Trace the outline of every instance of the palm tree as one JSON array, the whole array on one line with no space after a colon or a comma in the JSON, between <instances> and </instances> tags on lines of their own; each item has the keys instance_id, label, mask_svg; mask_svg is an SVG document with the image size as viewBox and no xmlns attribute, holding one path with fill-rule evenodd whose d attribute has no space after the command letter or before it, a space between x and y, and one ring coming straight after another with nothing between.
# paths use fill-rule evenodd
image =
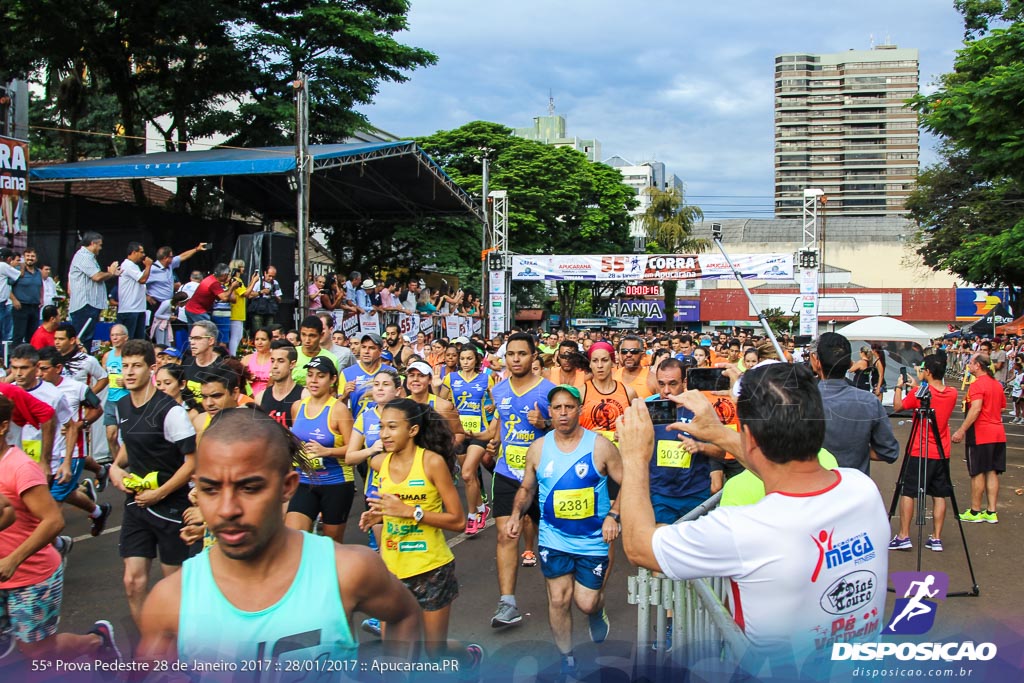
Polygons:
<instances>
[{"instance_id":1,"label":"palm tree","mask_svg":"<svg viewBox=\"0 0 1024 683\"><path fill-rule=\"evenodd\" d=\"M650 203L641 219L649 241L648 248L655 247L658 253L675 254L692 254L705 252L710 245L707 239L691 237L691 233L696 223L703 221L703 211L697 206L687 204L680 189L662 190L652 187L643 190L650 198ZM665 297L664 306L667 325L671 326L674 321L677 281L663 281Z\"/></svg>"}]
</instances>

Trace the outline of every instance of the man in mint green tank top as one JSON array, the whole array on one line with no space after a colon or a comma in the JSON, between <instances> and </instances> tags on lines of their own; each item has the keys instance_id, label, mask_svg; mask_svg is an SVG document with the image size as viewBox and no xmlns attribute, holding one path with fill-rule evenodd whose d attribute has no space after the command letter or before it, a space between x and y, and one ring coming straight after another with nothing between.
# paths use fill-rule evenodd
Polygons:
<instances>
[{"instance_id":1,"label":"man in mint green tank top","mask_svg":"<svg viewBox=\"0 0 1024 683\"><path fill-rule=\"evenodd\" d=\"M247 407L222 410L206 431L197 453L194 478L198 504L216 543L183 564L183 570L161 581L150 594L142 611L139 659L161 662L186 661L190 672L203 672L203 664L257 662L270 670L273 680L298 680L308 674L301 663L319 659L341 666L354 659L358 643L349 627L354 611L386 622L386 640L393 641L395 657L414 658L422 638L422 616L415 598L387 569L381 559L366 547L336 545L331 539L285 528L282 507L298 489L298 475L291 463L304 459L297 441L271 417Z\"/></svg>"}]
</instances>

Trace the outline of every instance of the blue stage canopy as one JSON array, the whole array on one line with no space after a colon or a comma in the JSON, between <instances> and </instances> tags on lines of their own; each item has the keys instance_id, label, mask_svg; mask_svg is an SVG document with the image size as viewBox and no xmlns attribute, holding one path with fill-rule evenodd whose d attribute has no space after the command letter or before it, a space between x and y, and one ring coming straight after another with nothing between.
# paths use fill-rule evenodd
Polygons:
<instances>
[{"instance_id":1,"label":"blue stage canopy","mask_svg":"<svg viewBox=\"0 0 1024 683\"><path fill-rule=\"evenodd\" d=\"M478 204L446 175L442 169L412 141L310 145L313 160L312 181L310 190L311 218L314 223L396 219L417 216L466 214L482 218ZM34 183L122 179L185 178L219 178L224 192L246 206L274 219L295 218L296 198L289 182L296 169L295 149L291 146L249 149L220 148L200 151L168 152L90 160L73 163L30 167L30 181Z\"/></svg>"}]
</instances>

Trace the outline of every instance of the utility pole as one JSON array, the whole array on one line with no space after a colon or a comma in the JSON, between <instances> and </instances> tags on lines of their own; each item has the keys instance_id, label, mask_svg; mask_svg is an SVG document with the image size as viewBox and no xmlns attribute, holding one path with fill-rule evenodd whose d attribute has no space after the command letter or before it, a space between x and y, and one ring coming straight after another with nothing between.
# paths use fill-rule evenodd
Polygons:
<instances>
[{"instance_id":1,"label":"utility pole","mask_svg":"<svg viewBox=\"0 0 1024 683\"><path fill-rule=\"evenodd\" d=\"M309 232L309 207L312 160L309 154L309 133L308 129L309 117L308 82L305 74L299 71L293 84L296 94L296 132L295 145L296 151L297 215L296 232L298 240L298 270L297 279L299 284L298 319L301 320L307 313L309 308L307 278L307 248Z\"/></svg>"},{"instance_id":2,"label":"utility pole","mask_svg":"<svg viewBox=\"0 0 1024 683\"><path fill-rule=\"evenodd\" d=\"M482 275L479 301L479 305L482 315L481 333L485 338L488 334L489 306L488 278L489 274L488 241L490 234L490 207L489 194L490 172L490 161L489 154L492 150L486 148L481 150L482 154L482 200L483 218L481 247Z\"/></svg>"}]
</instances>

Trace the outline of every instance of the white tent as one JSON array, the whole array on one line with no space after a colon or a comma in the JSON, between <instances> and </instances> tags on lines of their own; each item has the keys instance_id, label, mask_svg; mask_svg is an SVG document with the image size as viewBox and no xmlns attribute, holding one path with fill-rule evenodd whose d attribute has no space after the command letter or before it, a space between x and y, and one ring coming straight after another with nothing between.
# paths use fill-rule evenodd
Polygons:
<instances>
[{"instance_id":1,"label":"white tent","mask_svg":"<svg viewBox=\"0 0 1024 683\"><path fill-rule=\"evenodd\" d=\"M897 319L886 316L875 316L858 320L836 331L849 339L853 340L882 341L911 341L926 345L930 342L931 336L909 324Z\"/></svg>"}]
</instances>

